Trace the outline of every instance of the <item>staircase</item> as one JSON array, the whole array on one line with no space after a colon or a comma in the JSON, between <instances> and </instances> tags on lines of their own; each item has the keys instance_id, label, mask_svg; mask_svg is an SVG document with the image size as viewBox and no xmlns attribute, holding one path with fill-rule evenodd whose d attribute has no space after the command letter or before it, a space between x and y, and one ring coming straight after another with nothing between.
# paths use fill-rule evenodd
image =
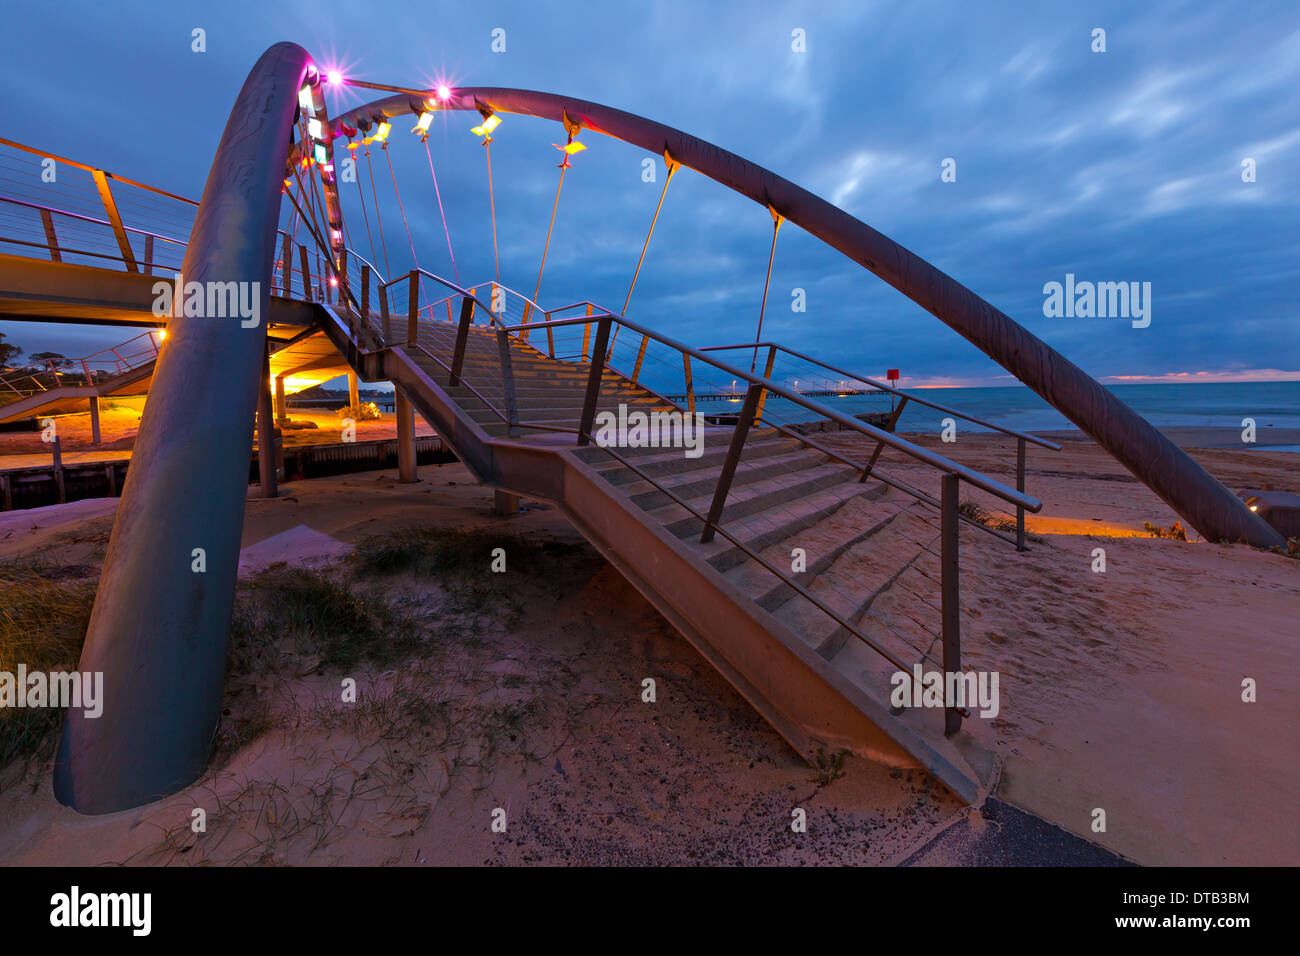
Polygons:
<instances>
[{"instance_id":1,"label":"staircase","mask_svg":"<svg viewBox=\"0 0 1300 956\"><path fill-rule=\"evenodd\" d=\"M464 309L460 323L439 320L442 302L399 323L319 305L325 332L365 380L392 380L479 479L505 492L555 503L578 529L800 753L811 760L846 749L895 766L924 766L964 800L975 799L992 763L963 730L952 733L954 715L940 708L889 712L890 676L921 662L927 671L946 669L941 630L942 528L937 499L874 471L863 480L864 465L786 427L768 411L747 430L743 425L706 425L700 457L687 457L681 448L608 448L578 441L584 414L630 410L679 414L684 409L600 359L602 315L503 328L508 313L476 307L489 324L473 324L474 307ZM623 325L622 353L609 349L619 368L641 368L651 332L604 313L603 322ZM996 494L1015 491L856 421L851 425L900 449L914 449ZM584 409L595 363L600 370L593 406ZM554 336L567 334L569 357L557 357ZM722 513L707 521L722 486ZM685 377L689 393L693 367L687 357ZM951 524L959 526L953 495ZM744 373L718 363L727 375Z\"/></svg>"}]
</instances>

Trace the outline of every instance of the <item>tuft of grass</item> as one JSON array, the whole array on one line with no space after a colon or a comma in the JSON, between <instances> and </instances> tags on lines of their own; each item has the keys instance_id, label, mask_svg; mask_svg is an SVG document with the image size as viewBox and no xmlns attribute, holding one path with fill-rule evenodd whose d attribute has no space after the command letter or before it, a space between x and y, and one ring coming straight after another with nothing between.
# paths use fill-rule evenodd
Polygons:
<instances>
[{"instance_id":1,"label":"tuft of grass","mask_svg":"<svg viewBox=\"0 0 1300 956\"><path fill-rule=\"evenodd\" d=\"M14 673L21 662L29 672L71 671L77 668L98 582L94 569L77 565L49 565L36 560L0 560L0 671ZM62 720L61 708L8 708L0 709L0 768L14 758L45 759L52 755L55 737Z\"/></svg>"},{"instance_id":2,"label":"tuft of grass","mask_svg":"<svg viewBox=\"0 0 1300 956\"><path fill-rule=\"evenodd\" d=\"M1163 528L1155 525L1150 522L1144 522L1143 527L1152 537L1159 538L1165 538L1183 541L1187 541L1186 532L1179 521L1175 521L1169 528Z\"/></svg>"},{"instance_id":3,"label":"tuft of grass","mask_svg":"<svg viewBox=\"0 0 1300 956\"><path fill-rule=\"evenodd\" d=\"M350 583L321 570L274 565L242 583L236 603L231 632L232 670L247 668L247 657L265 644L266 637L283 638L305 656L316 657L322 665L347 668L363 661L385 664L406 660L420 649L422 631L417 618L393 605L383 594L359 594Z\"/></svg>"},{"instance_id":4,"label":"tuft of grass","mask_svg":"<svg viewBox=\"0 0 1300 956\"><path fill-rule=\"evenodd\" d=\"M815 753L811 762L817 775L811 780L821 786L825 786L844 776L845 772L843 768L845 758L848 753L848 749L843 749L833 754L827 754L820 746Z\"/></svg>"},{"instance_id":5,"label":"tuft of grass","mask_svg":"<svg viewBox=\"0 0 1300 956\"><path fill-rule=\"evenodd\" d=\"M1016 534L1018 529L1015 521L1002 515L993 514L976 502L968 500L960 503L958 507L958 513L971 521L1004 533ZM1044 543L1045 539L1037 535L1026 533L1026 539L1038 543Z\"/></svg>"}]
</instances>

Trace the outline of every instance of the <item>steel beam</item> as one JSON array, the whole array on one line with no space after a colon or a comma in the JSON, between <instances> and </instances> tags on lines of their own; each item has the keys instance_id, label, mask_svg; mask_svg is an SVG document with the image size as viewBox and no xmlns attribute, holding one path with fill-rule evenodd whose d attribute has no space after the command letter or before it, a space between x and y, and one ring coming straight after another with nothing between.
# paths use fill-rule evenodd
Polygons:
<instances>
[{"instance_id":1,"label":"steel beam","mask_svg":"<svg viewBox=\"0 0 1300 956\"><path fill-rule=\"evenodd\" d=\"M713 144L652 120L596 103L544 92L492 87L460 87L438 102L438 108L471 111L485 107L497 113L527 115L563 123L565 115L585 127L670 158L672 163L691 168L781 215L869 270L947 324L1022 381L1102 446L1208 540L1242 540L1263 547L1286 544L1282 536L1174 443L1101 384L981 297L909 250L820 197L763 168ZM428 109L428 94L411 89L345 112L337 121L354 127L358 118L395 117ZM631 377L637 379L639 359Z\"/></svg>"},{"instance_id":2,"label":"steel beam","mask_svg":"<svg viewBox=\"0 0 1300 956\"><path fill-rule=\"evenodd\" d=\"M239 318L172 316L132 456L131 475L120 501L79 666L82 671L103 673L103 715L92 720L76 707L68 711L54 769L54 790L59 801L84 813L109 813L151 802L188 785L204 772L220 716L224 671L248 481L247 464L264 357L271 271L283 174L298 93L311 61L305 49L283 42L270 48L254 66L235 102L209 174L182 267L186 282L255 282L261 322L246 329Z\"/></svg>"}]
</instances>

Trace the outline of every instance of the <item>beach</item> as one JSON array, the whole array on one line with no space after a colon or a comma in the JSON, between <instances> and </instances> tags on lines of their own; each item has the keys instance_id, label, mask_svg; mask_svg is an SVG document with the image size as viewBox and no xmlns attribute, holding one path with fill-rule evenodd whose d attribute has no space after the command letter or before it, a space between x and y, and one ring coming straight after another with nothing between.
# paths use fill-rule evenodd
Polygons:
<instances>
[{"instance_id":1,"label":"beach","mask_svg":"<svg viewBox=\"0 0 1300 956\"><path fill-rule=\"evenodd\" d=\"M350 580L346 556L354 544L415 527L535 544L540 556L471 601L456 583L409 573L355 581L357 590L419 617L423 643L409 657L337 667L285 650L267 633L242 650L261 663L228 676L223 734L209 774L180 793L133 811L87 818L55 803L46 762L0 770L0 864L394 863L398 864L955 863L940 836L959 826L995 832L1006 823L969 808L922 771L888 768L856 758L818 774L547 504L529 503L513 518L493 514L493 494L458 464L423 467L417 484L399 485L390 471L286 483L278 500L249 499L244 523L245 579L277 560ZM997 719L965 721L973 744L996 759L988 800L1009 803L1129 860L1146 864L1294 864L1300 853L1293 827L1278 826L1300 795L1300 708L1290 690L1300 682L1294 621L1300 602L1300 560L1251 548L1150 537L1142 525L1170 526L1177 516L1092 443L1073 433L1058 452L1030 447L1026 487L1045 507L1027 518L1031 549L1022 555L987 534L962 536L963 655L971 666L1000 672L1002 701ZM109 499L0 515L0 558L78 567L92 579L104 555L115 501ZM1189 451L1230 487L1294 487L1294 455L1193 445ZM972 434L952 444L920 440L995 477L1013 475L1015 443ZM342 677L356 678L363 706L339 703ZM885 458L890 475L922 481L922 470ZM498 808L512 821L506 834L492 834L487 822ZM1242 677L1258 680L1258 702L1241 702ZM189 827L195 807L207 811L208 831L197 835ZM796 807L807 813L808 833L793 834L789 822ZM826 437L857 454L862 440L845 433ZM1091 829L1095 809L1107 810L1106 832ZM1106 550L1107 571L1091 571L1098 546ZM641 698L647 677L656 682L656 701Z\"/></svg>"}]
</instances>

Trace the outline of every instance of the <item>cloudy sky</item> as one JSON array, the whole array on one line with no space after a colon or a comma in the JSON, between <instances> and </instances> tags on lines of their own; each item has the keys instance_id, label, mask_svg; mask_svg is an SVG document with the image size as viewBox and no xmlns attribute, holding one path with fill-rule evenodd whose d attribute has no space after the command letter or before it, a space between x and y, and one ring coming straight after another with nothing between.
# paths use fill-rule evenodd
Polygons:
<instances>
[{"instance_id":1,"label":"cloudy sky","mask_svg":"<svg viewBox=\"0 0 1300 956\"><path fill-rule=\"evenodd\" d=\"M645 115L729 149L823 196L956 277L1096 376L1133 382L1201 371L1229 379L1300 378L1300 8L1294 3L866 3L574 3L300 2L70 2L6 8L3 136L197 198L234 97L257 56L274 41L292 39L349 76L385 83L509 86L561 92ZM785 226L777 247L766 325L771 337L870 374L900 366L908 384L1007 384L1003 371L939 321L794 225ZM688 170L673 181L628 314L698 346L753 337L772 230L767 210ZM621 307L662 182L643 183L641 150L589 133L564 186L541 297L544 306L585 298ZM508 116L492 147L503 282L531 293L554 197L559 126ZM484 162L467 113L440 115L430 141L462 279L488 280L493 268ZM399 125L390 150L422 267L450 273L424 149ZM1044 316L1044 283L1080 280L1151 283L1151 323ZM51 349L75 356L127 336L119 332L5 323L0 330L29 352ZM395 273L409 266L410 250L398 216L388 215L384 239ZM373 97L344 89L330 105L334 113ZM361 242L354 192L344 191L352 241ZM807 312L791 311L793 289L805 289ZM192 52L193 29L205 30L206 52ZM955 182L941 180L945 159L955 160ZM1105 52L1092 51L1097 28L1105 30ZM491 50L497 28L504 30L505 52ZM1245 160L1253 160L1255 182L1242 181Z\"/></svg>"}]
</instances>

